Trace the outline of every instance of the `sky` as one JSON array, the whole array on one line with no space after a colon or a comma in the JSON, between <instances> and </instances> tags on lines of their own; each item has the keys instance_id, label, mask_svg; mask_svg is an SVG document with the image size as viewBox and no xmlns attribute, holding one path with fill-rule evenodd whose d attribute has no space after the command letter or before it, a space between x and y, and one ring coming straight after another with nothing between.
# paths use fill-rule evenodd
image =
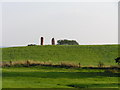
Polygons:
<instances>
[{"instance_id":1,"label":"sky","mask_svg":"<svg viewBox=\"0 0 120 90\"><path fill-rule=\"evenodd\" d=\"M110 1L102 2L82 2L84 1L78 2L79 1L74 2L70 0L70 1L63 2L65 1L59 2L53 1L51 2L47 1L47 0L43 2L35 2L36 0L33 2L14 2L14 0L11 1L13 2L8 2L8 0L3 0L6 1L1 4L0 2L0 12L2 12L2 14L0 14L2 21L0 24L2 23L2 46L16 46L27 45L31 43L34 43L38 45L40 44L40 37L44 37L44 44L46 45L51 44L51 39L54 37L56 41L62 39L76 40L79 44L109 44L118 43L118 7L117 2L108 2ZM1 46L1 41L0 44Z\"/></svg>"}]
</instances>

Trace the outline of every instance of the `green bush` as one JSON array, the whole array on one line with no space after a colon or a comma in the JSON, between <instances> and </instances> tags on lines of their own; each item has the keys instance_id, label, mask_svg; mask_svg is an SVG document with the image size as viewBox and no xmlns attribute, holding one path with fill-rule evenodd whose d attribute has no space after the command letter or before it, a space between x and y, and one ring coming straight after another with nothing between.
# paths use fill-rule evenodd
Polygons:
<instances>
[{"instance_id":1,"label":"green bush","mask_svg":"<svg viewBox=\"0 0 120 90\"><path fill-rule=\"evenodd\" d=\"M58 45L79 45L77 41L73 40L69 40L63 39L65 40L59 40L57 41Z\"/></svg>"}]
</instances>

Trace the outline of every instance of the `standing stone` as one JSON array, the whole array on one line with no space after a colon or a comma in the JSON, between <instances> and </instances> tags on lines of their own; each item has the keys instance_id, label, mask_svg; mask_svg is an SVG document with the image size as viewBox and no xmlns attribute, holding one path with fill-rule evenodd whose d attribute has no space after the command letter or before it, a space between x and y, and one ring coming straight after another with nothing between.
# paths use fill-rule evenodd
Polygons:
<instances>
[{"instance_id":1,"label":"standing stone","mask_svg":"<svg viewBox=\"0 0 120 90\"><path fill-rule=\"evenodd\" d=\"M45 38L41 37L41 45L43 45L44 39Z\"/></svg>"},{"instance_id":2,"label":"standing stone","mask_svg":"<svg viewBox=\"0 0 120 90\"><path fill-rule=\"evenodd\" d=\"M55 40L56 39L52 38L52 45L55 45Z\"/></svg>"}]
</instances>

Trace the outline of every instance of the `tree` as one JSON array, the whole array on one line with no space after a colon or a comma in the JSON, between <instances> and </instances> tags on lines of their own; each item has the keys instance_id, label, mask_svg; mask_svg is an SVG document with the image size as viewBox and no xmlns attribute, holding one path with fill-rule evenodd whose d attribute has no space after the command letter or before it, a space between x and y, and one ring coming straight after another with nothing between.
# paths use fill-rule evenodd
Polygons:
<instances>
[{"instance_id":1,"label":"tree","mask_svg":"<svg viewBox=\"0 0 120 90\"><path fill-rule=\"evenodd\" d=\"M120 64L120 57L118 57L115 59L116 63Z\"/></svg>"},{"instance_id":2,"label":"tree","mask_svg":"<svg viewBox=\"0 0 120 90\"><path fill-rule=\"evenodd\" d=\"M57 40L58 45L79 45L79 43L78 42L74 40L69 40L66 39L62 40Z\"/></svg>"}]
</instances>

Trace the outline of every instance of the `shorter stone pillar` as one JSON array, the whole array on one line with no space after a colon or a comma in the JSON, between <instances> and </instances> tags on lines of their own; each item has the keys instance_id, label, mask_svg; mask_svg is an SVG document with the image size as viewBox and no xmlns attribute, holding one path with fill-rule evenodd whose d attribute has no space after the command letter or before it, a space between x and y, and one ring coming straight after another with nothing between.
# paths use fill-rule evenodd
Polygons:
<instances>
[{"instance_id":1,"label":"shorter stone pillar","mask_svg":"<svg viewBox=\"0 0 120 90\"><path fill-rule=\"evenodd\" d=\"M55 45L55 40L56 39L52 38L52 45Z\"/></svg>"}]
</instances>

